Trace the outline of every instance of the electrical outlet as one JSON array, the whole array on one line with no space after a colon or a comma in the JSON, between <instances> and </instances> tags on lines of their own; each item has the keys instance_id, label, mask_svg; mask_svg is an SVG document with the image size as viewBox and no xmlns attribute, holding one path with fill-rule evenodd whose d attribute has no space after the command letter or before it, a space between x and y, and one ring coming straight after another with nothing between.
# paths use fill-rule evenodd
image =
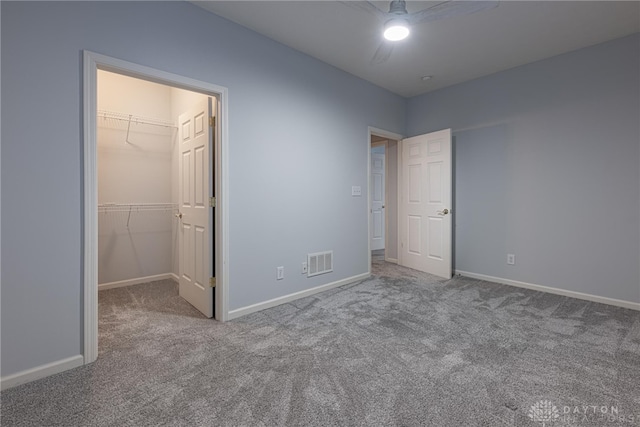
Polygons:
<instances>
[{"instance_id":1,"label":"electrical outlet","mask_svg":"<svg viewBox=\"0 0 640 427\"><path fill-rule=\"evenodd\" d=\"M361 186L352 186L352 196L360 196L362 195L362 191Z\"/></svg>"},{"instance_id":2,"label":"electrical outlet","mask_svg":"<svg viewBox=\"0 0 640 427\"><path fill-rule=\"evenodd\" d=\"M302 265L301 273L303 274L307 274L308 270L308 267L307 262L303 262Z\"/></svg>"},{"instance_id":3,"label":"electrical outlet","mask_svg":"<svg viewBox=\"0 0 640 427\"><path fill-rule=\"evenodd\" d=\"M507 254L507 264L510 265L515 265L515 254Z\"/></svg>"},{"instance_id":4,"label":"electrical outlet","mask_svg":"<svg viewBox=\"0 0 640 427\"><path fill-rule=\"evenodd\" d=\"M284 267L282 266L278 267L277 266L277 270L276 279L279 280L283 280L284 278Z\"/></svg>"}]
</instances>

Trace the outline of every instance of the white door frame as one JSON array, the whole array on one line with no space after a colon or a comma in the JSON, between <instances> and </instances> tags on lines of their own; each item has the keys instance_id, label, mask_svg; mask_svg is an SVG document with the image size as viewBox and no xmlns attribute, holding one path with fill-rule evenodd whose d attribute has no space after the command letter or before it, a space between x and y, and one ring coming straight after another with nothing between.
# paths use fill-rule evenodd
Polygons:
<instances>
[{"instance_id":1,"label":"white door frame","mask_svg":"<svg viewBox=\"0 0 640 427\"><path fill-rule=\"evenodd\" d=\"M367 145L367 210L367 228L368 232L367 239L367 251L369 274L371 274L372 267L371 248L371 226L372 228L370 211L371 207L371 146L372 148L371 139L372 135L378 136L398 141L402 140L404 138L402 135L392 132L369 126L368 128ZM387 216L385 211L385 248L388 247L388 237ZM385 161L385 181L387 178L388 162ZM396 233L399 242L399 233L396 229ZM398 187L397 195L400 195ZM386 201L386 195L387 191L385 191L385 199ZM385 202L385 206L389 204Z\"/></svg>"},{"instance_id":2,"label":"white door frame","mask_svg":"<svg viewBox=\"0 0 640 427\"><path fill-rule=\"evenodd\" d=\"M218 98L217 121L219 126L216 150L217 154L215 169L216 200L215 249L216 258L215 319L224 322L228 319L229 238L228 219L229 182L228 177L228 88L147 67L85 50L83 54L83 122L84 143L83 148L83 258L82 262L84 283L83 288L83 356L85 364L94 362L98 355L98 267L97 176L97 69L104 70L170 86L201 93Z\"/></svg>"}]
</instances>

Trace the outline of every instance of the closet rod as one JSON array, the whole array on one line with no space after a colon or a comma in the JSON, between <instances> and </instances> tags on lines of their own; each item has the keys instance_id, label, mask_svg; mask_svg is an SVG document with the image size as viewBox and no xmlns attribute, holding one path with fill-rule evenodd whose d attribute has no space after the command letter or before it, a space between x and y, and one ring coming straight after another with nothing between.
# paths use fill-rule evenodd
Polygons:
<instances>
[{"instance_id":1,"label":"closet rod","mask_svg":"<svg viewBox=\"0 0 640 427\"><path fill-rule=\"evenodd\" d=\"M98 110L96 115L100 118L107 119L113 119L123 121L132 122L136 124L143 124L163 127L168 128L177 129L177 127L174 123L163 120L140 116L104 110Z\"/></svg>"}]
</instances>

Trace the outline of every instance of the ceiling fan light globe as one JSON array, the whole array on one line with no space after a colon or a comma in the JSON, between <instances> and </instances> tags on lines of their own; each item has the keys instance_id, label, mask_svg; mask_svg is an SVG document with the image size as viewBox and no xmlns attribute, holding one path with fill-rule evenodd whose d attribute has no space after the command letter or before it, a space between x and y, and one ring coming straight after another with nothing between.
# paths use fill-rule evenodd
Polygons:
<instances>
[{"instance_id":1,"label":"ceiling fan light globe","mask_svg":"<svg viewBox=\"0 0 640 427\"><path fill-rule=\"evenodd\" d=\"M385 26L385 29L383 34L385 39L391 41L399 41L404 39L408 37L410 32L408 22L407 24L406 20L400 19L399 20L393 19L388 22Z\"/></svg>"}]
</instances>

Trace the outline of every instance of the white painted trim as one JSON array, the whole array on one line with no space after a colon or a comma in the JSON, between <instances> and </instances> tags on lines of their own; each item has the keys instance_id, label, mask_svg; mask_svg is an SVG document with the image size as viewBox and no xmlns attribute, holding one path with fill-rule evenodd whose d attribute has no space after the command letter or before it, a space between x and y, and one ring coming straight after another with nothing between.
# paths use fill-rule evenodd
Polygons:
<instances>
[{"instance_id":1,"label":"white painted trim","mask_svg":"<svg viewBox=\"0 0 640 427\"><path fill-rule=\"evenodd\" d=\"M83 311L83 349L84 363L91 363L97 359L98 347L97 293L98 289L97 267L97 164L96 146L97 70L100 69L171 86L215 96L218 100L219 134L217 141L218 156L220 163L216 192L217 208L217 225L215 246L217 251L216 280L216 319L223 321L228 320L229 254L229 228L228 223L229 177L228 92L227 88L88 51L83 51L83 133L84 137L83 154L84 158L83 165L84 176L83 187L83 199L84 219L82 231L83 235L84 304Z\"/></svg>"},{"instance_id":2,"label":"white painted trim","mask_svg":"<svg viewBox=\"0 0 640 427\"><path fill-rule=\"evenodd\" d=\"M84 359L82 355L76 355L71 357L39 366L10 375L0 378L0 390L3 390L53 375L71 369L84 365Z\"/></svg>"},{"instance_id":3,"label":"white painted trim","mask_svg":"<svg viewBox=\"0 0 640 427\"><path fill-rule=\"evenodd\" d=\"M396 251L397 259L397 264L402 266L402 260L401 256L402 252L401 240L400 219L400 213L402 198L402 182L401 178L402 168L401 169L402 162L402 157L403 153L402 151L403 145L402 140L397 140L396 155L397 159L396 170L397 173L396 178L397 187L396 192L396 215L397 229L396 236L397 240L396 243L397 253Z\"/></svg>"},{"instance_id":4,"label":"white painted trim","mask_svg":"<svg viewBox=\"0 0 640 427\"><path fill-rule=\"evenodd\" d=\"M404 136L403 135L388 131L374 127L370 126L368 127L369 137L367 141L369 147L371 144L371 134L375 134L375 135L389 139L397 140L398 141L404 138Z\"/></svg>"},{"instance_id":5,"label":"white painted trim","mask_svg":"<svg viewBox=\"0 0 640 427\"><path fill-rule=\"evenodd\" d=\"M392 258L385 258L385 261L388 262L397 264L399 263L398 259Z\"/></svg>"},{"instance_id":6,"label":"white painted trim","mask_svg":"<svg viewBox=\"0 0 640 427\"><path fill-rule=\"evenodd\" d=\"M372 269L371 240L371 200L370 193L371 171L371 138L372 134L370 126L368 129L367 142L367 156L366 160L367 164L366 180L367 178L366 186L367 200L366 207L367 229L367 273L371 275Z\"/></svg>"},{"instance_id":7,"label":"white painted trim","mask_svg":"<svg viewBox=\"0 0 640 427\"><path fill-rule=\"evenodd\" d=\"M216 237L215 242L216 260L216 276L217 284L214 290L215 298L215 315L216 320L224 322L229 319L229 288L230 284L229 263L229 202L229 119L228 92L227 88L217 86L221 91L218 100L217 111L219 124L216 128L219 133L219 138L216 138L217 150L216 180L218 184L216 196L217 205L216 210Z\"/></svg>"},{"instance_id":8,"label":"white painted trim","mask_svg":"<svg viewBox=\"0 0 640 427\"><path fill-rule=\"evenodd\" d=\"M467 277L523 288L559 295L595 302L636 310L640 310L640 303L615 299L589 294L573 291L540 285L508 279L481 274L458 270L454 270L456 274Z\"/></svg>"},{"instance_id":9,"label":"white painted trim","mask_svg":"<svg viewBox=\"0 0 640 427\"><path fill-rule=\"evenodd\" d=\"M173 273L164 273L166 274L161 274L118 281L98 284L98 289L103 290L124 287L130 286L138 284L145 283L162 280L170 279L178 282L178 276Z\"/></svg>"},{"instance_id":10,"label":"white painted trim","mask_svg":"<svg viewBox=\"0 0 640 427\"><path fill-rule=\"evenodd\" d=\"M248 306L229 311L229 320L233 319L259 311L297 300L306 297L337 287L349 284L369 278L371 276L368 272L330 283L301 291Z\"/></svg>"},{"instance_id":11,"label":"white painted trim","mask_svg":"<svg viewBox=\"0 0 640 427\"><path fill-rule=\"evenodd\" d=\"M84 281L83 292L84 296L83 311L83 338L84 348L83 355L85 364L94 362L97 358L98 352L98 323L97 319L98 307L98 249L97 192L97 137L96 133L97 97L97 67L98 59L86 50L83 54L83 155L84 159L83 166L84 177L83 179L84 221L82 229L84 250L82 266L84 273Z\"/></svg>"}]
</instances>

